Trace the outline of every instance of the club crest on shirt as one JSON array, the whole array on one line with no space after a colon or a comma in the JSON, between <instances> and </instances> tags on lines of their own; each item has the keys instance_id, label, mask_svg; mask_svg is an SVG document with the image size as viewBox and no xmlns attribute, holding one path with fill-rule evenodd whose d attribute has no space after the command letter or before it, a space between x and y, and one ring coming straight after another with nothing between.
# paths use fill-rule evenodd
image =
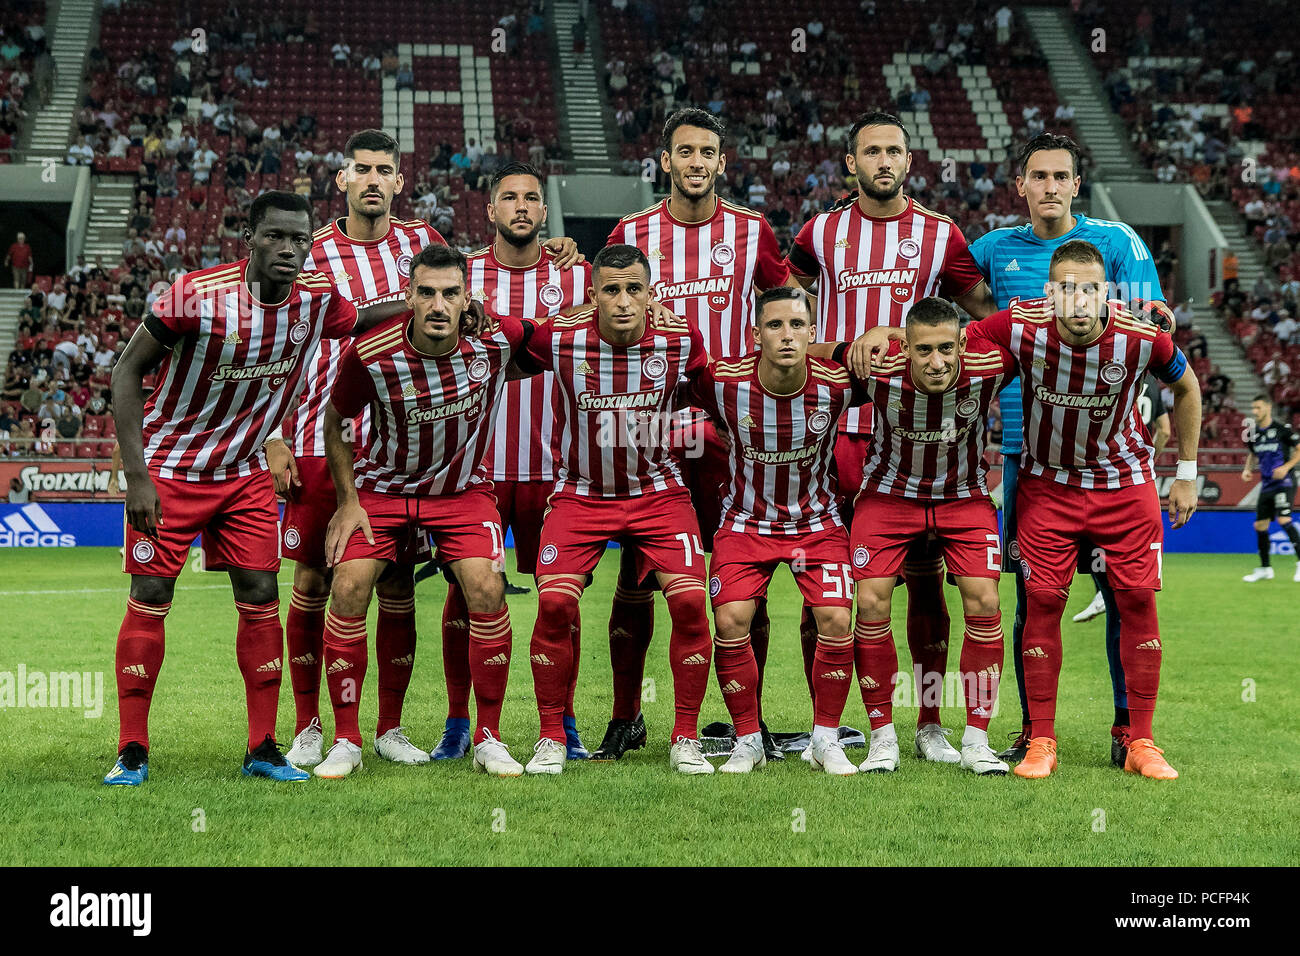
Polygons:
<instances>
[{"instance_id":1,"label":"club crest on shirt","mask_svg":"<svg viewBox=\"0 0 1300 956\"><path fill-rule=\"evenodd\" d=\"M480 382L486 379L490 373L490 363L485 359L480 357L473 360L469 365L467 371L468 376L472 381Z\"/></svg>"},{"instance_id":2,"label":"club crest on shirt","mask_svg":"<svg viewBox=\"0 0 1300 956\"><path fill-rule=\"evenodd\" d=\"M663 356L657 355L652 355L645 359L642 365L642 374L653 380L658 380L664 378L668 370L668 365L667 361Z\"/></svg>"},{"instance_id":3,"label":"club crest on shirt","mask_svg":"<svg viewBox=\"0 0 1300 956\"><path fill-rule=\"evenodd\" d=\"M968 398L960 402L956 407L956 411L959 416L967 418L974 416L977 412L979 408L979 403L977 399L973 398Z\"/></svg>"},{"instance_id":4,"label":"club crest on shirt","mask_svg":"<svg viewBox=\"0 0 1300 956\"><path fill-rule=\"evenodd\" d=\"M290 328L289 338L292 343L299 346L307 338L310 331L310 324L306 321L300 321Z\"/></svg>"},{"instance_id":5,"label":"club crest on shirt","mask_svg":"<svg viewBox=\"0 0 1300 956\"><path fill-rule=\"evenodd\" d=\"M853 554L853 563L856 568L865 568L869 562L869 551L864 547L857 547Z\"/></svg>"},{"instance_id":6,"label":"club crest on shirt","mask_svg":"<svg viewBox=\"0 0 1300 956\"><path fill-rule=\"evenodd\" d=\"M132 549L132 556L135 561L142 564L148 564L154 557L156 552L153 544L150 541L144 540L136 542Z\"/></svg>"},{"instance_id":7,"label":"club crest on shirt","mask_svg":"<svg viewBox=\"0 0 1300 956\"><path fill-rule=\"evenodd\" d=\"M711 576L709 584L710 597L715 597L720 593L722 585L720 578L716 576Z\"/></svg>"},{"instance_id":8,"label":"club crest on shirt","mask_svg":"<svg viewBox=\"0 0 1300 956\"><path fill-rule=\"evenodd\" d=\"M710 257L713 264L724 268L732 264L735 258L735 252L734 247L729 243L723 242L712 247Z\"/></svg>"},{"instance_id":9,"label":"club crest on shirt","mask_svg":"<svg viewBox=\"0 0 1300 956\"><path fill-rule=\"evenodd\" d=\"M1118 384L1124 380L1127 372L1126 366L1119 362L1112 361L1105 364L1100 371L1100 376L1103 381L1110 385Z\"/></svg>"},{"instance_id":10,"label":"club crest on shirt","mask_svg":"<svg viewBox=\"0 0 1300 956\"><path fill-rule=\"evenodd\" d=\"M545 564L552 564L558 559L558 548L553 544L547 544L541 551L539 558L540 563Z\"/></svg>"},{"instance_id":11,"label":"club crest on shirt","mask_svg":"<svg viewBox=\"0 0 1300 956\"><path fill-rule=\"evenodd\" d=\"M560 286L553 283L546 283L539 291L539 300L546 308L550 309L560 305L563 300L564 295L563 290Z\"/></svg>"},{"instance_id":12,"label":"club crest on shirt","mask_svg":"<svg viewBox=\"0 0 1300 956\"><path fill-rule=\"evenodd\" d=\"M919 242L909 237L902 240L898 246L898 256L905 259L911 259L917 257L920 252L920 247Z\"/></svg>"},{"instance_id":13,"label":"club crest on shirt","mask_svg":"<svg viewBox=\"0 0 1300 956\"><path fill-rule=\"evenodd\" d=\"M296 528L291 527L285 531L284 538L284 543L287 548L293 549L298 547L301 541L300 533Z\"/></svg>"},{"instance_id":14,"label":"club crest on shirt","mask_svg":"<svg viewBox=\"0 0 1300 956\"><path fill-rule=\"evenodd\" d=\"M404 277L409 277L412 258L411 254L403 254L396 259L396 266L398 273Z\"/></svg>"},{"instance_id":15,"label":"club crest on shirt","mask_svg":"<svg viewBox=\"0 0 1300 956\"><path fill-rule=\"evenodd\" d=\"M821 434L831 425L831 417L829 413L824 410L819 409L809 416L807 424L810 431L816 434Z\"/></svg>"}]
</instances>

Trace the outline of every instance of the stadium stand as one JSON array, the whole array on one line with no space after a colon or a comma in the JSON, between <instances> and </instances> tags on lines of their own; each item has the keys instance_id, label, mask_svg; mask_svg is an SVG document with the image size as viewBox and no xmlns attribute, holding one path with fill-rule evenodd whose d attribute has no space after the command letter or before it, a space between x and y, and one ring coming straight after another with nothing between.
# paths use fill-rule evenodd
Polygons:
<instances>
[{"instance_id":1,"label":"stadium stand","mask_svg":"<svg viewBox=\"0 0 1300 956\"><path fill-rule=\"evenodd\" d=\"M49 60L44 32L45 4L36 0L20 0L8 4L0 18L0 164L11 162L26 119L32 110L32 102L37 99L36 76L43 75L44 63Z\"/></svg>"}]
</instances>

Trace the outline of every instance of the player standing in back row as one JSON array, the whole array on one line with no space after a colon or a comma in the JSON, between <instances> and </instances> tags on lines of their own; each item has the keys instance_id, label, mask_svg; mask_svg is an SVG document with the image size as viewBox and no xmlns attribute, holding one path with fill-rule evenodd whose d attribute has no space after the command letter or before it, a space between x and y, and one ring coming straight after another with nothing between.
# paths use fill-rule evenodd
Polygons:
<instances>
[{"instance_id":1,"label":"player standing in back row","mask_svg":"<svg viewBox=\"0 0 1300 956\"><path fill-rule=\"evenodd\" d=\"M793 284L771 227L762 214L720 199L715 182L725 169L725 126L714 114L691 107L671 114L664 126L659 165L671 177L671 196L649 208L621 219L607 242L638 247L649 260L654 297L698 328L709 355L737 358L754 351L755 292ZM646 735L640 713L640 692L646 654L653 630L653 592L638 588L629 571L636 557L626 548L610 622L610 645L614 676L614 717L593 759L618 759L629 746L640 746ZM708 418L699 412L681 415L672 436L674 454L698 516L703 546L708 552L721 515L720 501L729 481L728 452ZM758 707L761 721L761 674L768 647L768 623L765 600L759 600L751 632L752 647L759 662ZM768 756L780 756L772 745Z\"/></svg>"},{"instance_id":2,"label":"player standing in back row","mask_svg":"<svg viewBox=\"0 0 1300 956\"><path fill-rule=\"evenodd\" d=\"M496 230L492 244L467 257L469 297L482 303L490 313L540 321L585 303L591 269L585 262L562 265L566 260L542 245L538 236L547 216L540 173L525 163L509 163L494 174L489 186L488 218ZM553 374L546 372L531 378L507 382L486 462L503 528L513 528L517 571L534 575L542 518L556 475L554 452ZM443 658L449 708L443 738L431 755L434 760L464 757L470 744L468 705L471 685L469 615L457 584L451 583L443 613ZM574 622L574 658L564 719L568 759L585 759L587 753L578 734L572 703L577 676L580 622Z\"/></svg>"},{"instance_id":3,"label":"player standing in back row","mask_svg":"<svg viewBox=\"0 0 1300 956\"><path fill-rule=\"evenodd\" d=\"M969 252L955 222L921 206L900 192L912 163L909 134L897 116L880 112L861 115L849 131L846 164L859 182L855 201L812 217L801 230L788 257L792 272L806 288L818 282L817 342L852 341L876 326L904 327L910 307L927 296L944 295L978 319L995 311L991 293ZM910 553L903 575L908 587L908 643L917 668L918 726L915 753L929 760L958 764L961 755L947 742L940 720L938 701L921 689L942 681L947 662L949 619L944 601L942 558L922 546ZM836 453L838 480L850 525L852 497L861 485L872 420L870 409L853 409L840 422ZM811 672L812 647L805 614L804 655L806 672Z\"/></svg>"}]
</instances>

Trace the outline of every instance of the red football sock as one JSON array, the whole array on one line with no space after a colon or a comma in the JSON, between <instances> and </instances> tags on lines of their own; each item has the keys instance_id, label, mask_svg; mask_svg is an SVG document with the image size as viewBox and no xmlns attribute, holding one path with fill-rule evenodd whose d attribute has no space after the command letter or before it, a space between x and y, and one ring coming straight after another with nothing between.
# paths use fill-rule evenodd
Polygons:
<instances>
[{"instance_id":1,"label":"red football sock","mask_svg":"<svg viewBox=\"0 0 1300 956\"><path fill-rule=\"evenodd\" d=\"M504 695L508 680L512 640L512 631L508 610L504 607L492 613L469 613L470 629L470 666L476 706L476 723L473 741L480 744L488 733L500 740L499 722Z\"/></svg>"},{"instance_id":2,"label":"red football sock","mask_svg":"<svg viewBox=\"0 0 1300 956\"><path fill-rule=\"evenodd\" d=\"M853 676L854 656L854 638L851 633L839 636L818 635L816 641L813 673L814 687L814 725L824 727L839 728Z\"/></svg>"},{"instance_id":3,"label":"red football sock","mask_svg":"<svg viewBox=\"0 0 1300 956\"><path fill-rule=\"evenodd\" d=\"M578 614L578 605L583 589L581 582L565 578L538 583L538 614L530 644L530 657L540 721L539 739L548 738L562 745L566 742L563 721L565 701L572 667L572 625Z\"/></svg>"},{"instance_id":4,"label":"red football sock","mask_svg":"<svg viewBox=\"0 0 1300 956\"><path fill-rule=\"evenodd\" d=\"M381 594L378 598L378 614L376 638L378 709L377 737L401 725L403 703L412 675L416 644L414 595L403 598L386 598Z\"/></svg>"},{"instance_id":5,"label":"red football sock","mask_svg":"<svg viewBox=\"0 0 1300 956\"><path fill-rule=\"evenodd\" d=\"M704 584L691 578L681 577L663 589L672 621L669 654L674 683L675 721L670 740L675 742L679 736L697 740L700 708L707 688L712 643L709 633Z\"/></svg>"},{"instance_id":6,"label":"red football sock","mask_svg":"<svg viewBox=\"0 0 1300 956\"><path fill-rule=\"evenodd\" d=\"M569 680L565 711L564 716L576 719L574 707L576 688L580 664L581 638L581 621L580 612L576 615L571 628L571 638L572 666Z\"/></svg>"},{"instance_id":7,"label":"red football sock","mask_svg":"<svg viewBox=\"0 0 1300 956\"><path fill-rule=\"evenodd\" d=\"M335 738L348 740L359 747L362 743L359 727L359 701L367 667L366 620L364 615L359 617L337 616L331 608L326 615L324 634L324 669L330 698L335 717Z\"/></svg>"},{"instance_id":8,"label":"red football sock","mask_svg":"<svg viewBox=\"0 0 1300 956\"><path fill-rule=\"evenodd\" d=\"M134 740L149 748L148 717L152 695L164 657L165 639L165 618L172 604L155 605L128 598L126 612L119 631L115 656L116 681L119 705L119 751Z\"/></svg>"},{"instance_id":9,"label":"red football sock","mask_svg":"<svg viewBox=\"0 0 1300 956\"><path fill-rule=\"evenodd\" d=\"M1121 622L1120 655L1128 690L1128 703L1130 736L1134 739L1153 739L1152 723L1158 691L1162 653L1154 591L1147 589L1115 589L1115 595Z\"/></svg>"},{"instance_id":10,"label":"red football sock","mask_svg":"<svg viewBox=\"0 0 1300 956\"><path fill-rule=\"evenodd\" d=\"M1004 642L1000 612L990 616L966 616L964 637L959 662L960 676L965 695L968 727L987 730L997 696L1004 651Z\"/></svg>"},{"instance_id":11,"label":"red football sock","mask_svg":"<svg viewBox=\"0 0 1300 956\"><path fill-rule=\"evenodd\" d=\"M859 619L854 630L854 650L855 666L863 701L867 711L871 729L878 729L892 722L892 695L898 666L896 649L889 620L870 622Z\"/></svg>"},{"instance_id":12,"label":"red football sock","mask_svg":"<svg viewBox=\"0 0 1300 956\"><path fill-rule=\"evenodd\" d=\"M654 591L627 588L619 583L615 591L609 624L610 651L613 674L613 718L632 721L641 710L640 696L645 667L645 660L654 630Z\"/></svg>"},{"instance_id":13,"label":"red football sock","mask_svg":"<svg viewBox=\"0 0 1300 956\"><path fill-rule=\"evenodd\" d=\"M442 625L443 664L448 700L447 719L469 719L469 699L472 682L469 661L469 613L458 585L452 581L449 585L443 610Z\"/></svg>"},{"instance_id":14,"label":"red football sock","mask_svg":"<svg viewBox=\"0 0 1300 956\"><path fill-rule=\"evenodd\" d=\"M284 636L279 614L279 600L259 606L235 601L239 617L236 640L237 661L245 683L248 718L249 751L256 749L268 735L274 740L276 735L276 719L282 672L282 656L284 652Z\"/></svg>"},{"instance_id":15,"label":"red football sock","mask_svg":"<svg viewBox=\"0 0 1300 956\"><path fill-rule=\"evenodd\" d=\"M1026 623L1022 641L1023 674L1030 718L1031 737L1045 736L1055 739L1054 722L1062 653L1060 620L1066 604L1067 594L1064 590L1035 588L1027 590L1027 604Z\"/></svg>"},{"instance_id":16,"label":"red football sock","mask_svg":"<svg viewBox=\"0 0 1300 956\"><path fill-rule=\"evenodd\" d=\"M931 723L940 723L940 706L947 663L950 622L943 591L943 567L941 561L924 564L924 570L918 567L915 573L907 573L905 577L908 591L907 638L913 663L919 667L921 683L917 688L918 710L918 727Z\"/></svg>"},{"instance_id":17,"label":"red football sock","mask_svg":"<svg viewBox=\"0 0 1300 956\"><path fill-rule=\"evenodd\" d=\"M758 667L749 634L737 640L727 641L719 636L715 640L715 655L716 677L737 735L741 736L760 732L756 690L758 681Z\"/></svg>"},{"instance_id":18,"label":"red football sock","mask_svg":"<svg viewBox=\"0 0 1300 956\"><path fill-rule=\"evenodd\" d=\"M301 732L315 719L319 719L319 693L323 653L323 630L328 594L317 597L306 594L295 587L292 591L285 624L286 652L294 699L296 720L295 735Z\"/></svg>"},{"instance_id":19,"label":"red football sock","mask_svg":"<svg viewBox=\"0 0 1300 956\"><path fill-rule=\"evenodd\" d=\"M809 693L809 699L814 702L814 712L816 695L813 674L815 662L818 632L816 621L810 607L804 604L800 624L800 640L804 671Z\"/></svg>"},{"instance_id":20,"label":"red football sock","mask_svg":"<svg viewBox=\"0 0 1300 956\"><path fill-rule=\"evenodd\" d=\"M751 624L749 637L753 655L756 662L757 674L755 689L755 695L758 721L763 719L762 710L763 680L768 653L770 636L770 621L765 598L756 600L756 609Z\"/></svg>"}]
</instances>

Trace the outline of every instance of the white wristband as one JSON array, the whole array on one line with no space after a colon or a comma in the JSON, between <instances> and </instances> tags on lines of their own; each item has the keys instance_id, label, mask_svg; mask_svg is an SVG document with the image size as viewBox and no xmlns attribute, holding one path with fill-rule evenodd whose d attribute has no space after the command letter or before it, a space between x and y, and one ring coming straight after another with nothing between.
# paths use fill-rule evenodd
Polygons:
<instances>
[{"instance_id":1,"label":"white wristband","mask_svg":"<svg viewBox=\"0 0 1300 956\"><path fill-rule=\"evenodd\" d=\"M1179 460L1177 463L1176 476L1176 480L1182 480L1195 481L1197 477L1197 462L1194 460Z\"/></svg>"}]
</instances>

